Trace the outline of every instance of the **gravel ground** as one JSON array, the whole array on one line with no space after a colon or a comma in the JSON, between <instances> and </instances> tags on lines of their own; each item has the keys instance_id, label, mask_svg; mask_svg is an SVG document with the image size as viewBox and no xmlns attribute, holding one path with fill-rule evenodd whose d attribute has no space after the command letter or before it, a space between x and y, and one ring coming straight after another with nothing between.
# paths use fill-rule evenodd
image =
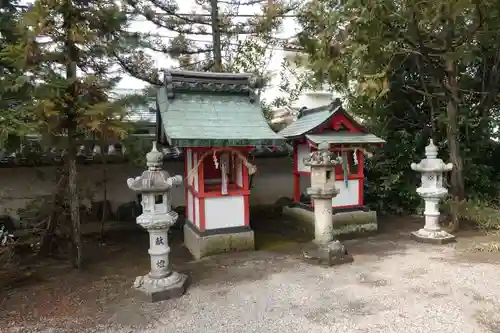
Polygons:
<instances>
[{"instance_id":1,"label":"gravel ground","mask_svg":"<svg viewBox=\"0 0 500 333\"><path fill-rule=\"evenodd\" d=\"M198 269L193 271L193 284L182 298L155 304L145 304L129 298L107 308L108 318L106 324L83 328L78 332L143 332L147 333L174 332L229 333L272 332L320 332L415 333L419 332L464 333L500 333L500 271L497 264L460 259L454 246L439 247L408 242L386 242L364 240L362 246L355 242L347 243L355 256L355 263L329 268L314 266L302 262L297 251L290 253L262 252L229 255L196 263ZM70 332L64 329L31 329L37 332ZM20 329L9 332L25 332Z\"/></svg>"},{"instance_id":2,"label":"gravel ground","mask_svg":"<svg viewBox=\"0 0 500 333\"><path fill-rule=\"evenodd\" d=\"M453 256L453 250L448 248L440 252L428 247L414 247L398 253L380 258L375 256L358 256L356 264L328 269L313 266L290 260L295 266L267 276L261 280L235 283L224 283L208 288L193 288L185 298L171 303L160 313L157 322L147 332L312 332L450 332L500 332L500 314L493 309L500 309L500 273L497 266L486 264L468 264L445 261ZM256 269L262 269L263 262L247 263Z\"/></svg>"}]
</instances>

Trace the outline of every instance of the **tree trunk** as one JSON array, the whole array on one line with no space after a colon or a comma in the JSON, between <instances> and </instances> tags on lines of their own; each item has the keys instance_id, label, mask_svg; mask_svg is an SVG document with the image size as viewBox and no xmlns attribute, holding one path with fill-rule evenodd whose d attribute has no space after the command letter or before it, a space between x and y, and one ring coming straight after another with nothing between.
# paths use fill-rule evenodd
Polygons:
<instances>
[{"instance_id":1,"label":"tree trunk","mask_svg":"<svg viewBox=\"0 0 500 333\"><path fill-rule=\"evenodd\" d=\"M75 144L73 139L69 139L69 152L67 160L68 166L69 205L72 228L72 249L71 257L73 266L77 268L81 268L83 260L83 249L81 236L80 215L80 203L77 184L76 154ZM68 131L68 136L72 138L73 134L72 131Z\"/></svg>"},{"instance_id":2,"label":"tree trunk","mask_svg":"<svg viewBox=\"0 0 500 333\"><path fill-rule=\"evenodd\" d=\"M67 186L67 170L64 170L63 174L60 176L55 188L52 200L52 209L48 218L46 229L40 243L40 248L37 254L42 257L48 255L51 249L51 245L55 231L57 228L59 222L59 218L58 214L61 210L59 208L63 206L64 200L64 193Z\"/></svg>"},{"instance_id":3,"label":"tree trunk","mask_svg":"<svg viewBox=\"0 0 500 333\"><path fill-rule=\"evenodd\" d=\"M446 81L445 85L448 91L447 110L447 136L450 159L453 166L451 173L451 193L453 201L451 205L451 221L449 226L452 231L456 231L459 227L461 206L465 197L463 165L460 149L458 134L459 97L458 90L458 85L456 69L456 64L451 60L446 60L445 64L446 74Z\"/></svg>"},{"instance_id":4,"label":"tree trunk","mask_svg":"<svg viewBox=\"0 0 500 333\"><path fill-rule=\"evenodd\" d=\"M64 4L65 10L63 25L65 36L64 46L65 50L66 72L66 79L68 83L67 92L67 98L65 108L66 117L65 126L67 130L68 144L68 155L66 161L68 168L69 204L72 227L72 263L77 268L81 268L82 262L82 252L83 254L80 225L80 203L77 185L76 152L76 145L75 138L77 130L77 123L76 119L77 114L76 105L79 95L77 87L77 70L78 50L73 35L75 27L74 20L75 9L71 0L67 0Z\"/></svg>"},{"instance_id":5,"label":"tree trunk","mask_svg":"<svg viewBox=\"0 0 500 333\"><path fill-rule=\"evenodd\" d=\"M107 208L107 156L103 151L102 158L102 169L103 167L102 173L103 177L102 181L103 187L103 203L101 220L100 231L101 242L104 244L105 243L104 226L107 216L108 213Z\"/></svg>"},{"instance_id":6,"label":"tree trunk","mask_svg":"<svg viewBox=\"0 0 500 333\"><path fill-rule=\"evenodd\" d=\"M214 72L222 72L222 60L221 39L219 18L218 5L218 0L210 0L211 10L212 33L213 45L214 67Z\"/></svg>"}]
</instances>

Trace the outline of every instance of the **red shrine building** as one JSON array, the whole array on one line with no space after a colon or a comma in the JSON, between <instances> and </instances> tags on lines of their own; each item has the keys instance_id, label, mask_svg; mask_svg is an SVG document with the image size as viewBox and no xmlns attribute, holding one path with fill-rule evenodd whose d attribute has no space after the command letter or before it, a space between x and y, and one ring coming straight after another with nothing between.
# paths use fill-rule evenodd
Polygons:
<instances>
[{"instance_id":1,"label":"red shrine building","mask_svg":"<svg viewBox=\"0 0 500 333\"><path fill-rule=\"evenodd\" d=\"M294 206L310 209L313 204L310 200L302 194L310 184L310 168L305 165L303 161L321 142L326 142L330 145L330 149L338 156L339 162L335 170L336 187L340 190L339 194L332 199L332 205L334 213L359 211L361 215L369 210L364 206L363 192L365 179L364 172L365 156L371 155L367 149L380 146L386 142L371 133L345 111L339 99L328 105L302 111L297 120L278 133L293 144L293 184L294 191L293 196Z\"/></svg>"},{"instance_id":2,"label":"red shrine building","mask_svg":"<svg viewBox=\"0 0 500 333\"><path fill-rule=\"evenodd\" d=\"M264 118L258 99L254 92L256 86L248 74L211 73L184 71L170 71L165 74L164 86L159 89L157 97L158 121L157 134L159 142L165 145L175 146L184 149L185 167L186 222L184 226L184 243L196 259L209 255L229 251L254 249L254 234L250 227L249 200L249 176L258 170L247 159L250 151L257 145L277 145L284 144L285 140L271 129Z\"/></svg>"}]
</instances>

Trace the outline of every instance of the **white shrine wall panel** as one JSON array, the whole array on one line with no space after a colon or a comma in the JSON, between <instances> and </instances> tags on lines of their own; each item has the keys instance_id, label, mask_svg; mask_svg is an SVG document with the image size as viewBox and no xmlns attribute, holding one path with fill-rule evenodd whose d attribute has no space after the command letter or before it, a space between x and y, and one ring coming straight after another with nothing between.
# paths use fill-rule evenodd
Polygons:
<instances>
[{"instance_id":1,"label":"white shrine wall panel","mask_svg":"<svg viewBox=\"0 0 500 333\"><path fill-rule=\"evenodd\" d=\"M310 157L309 156L311 152L309 145L305 144L299 144L297 147L297 171L302 172L310 172L310 167L305 165L304 162L304 158Z\"/></svg>"},{"instance_id":2,"label":"white shrine wall panel","mask_svg":"<svg viewBox=\"0 0 500 333\"><path fill-rule=\"evenodd\" d=\"M243 227L245 224L245 209L244 196L226 196L222 197L211 197L205 199L205 229L217 229L235 227Z\"/></svg>"},{"instance_id":3,"label":"white shrine wall panel","mask_svg":"<svg viewBox=\"0 0 500 333\"><path fill-rule=\"evenodd\" d=\"M194 203L195 209L194 207L195 215L195 219L194 224L199 227L200 227L200 207L199 200L201 200L197 197L195 197L194 199Z\"/></svg>"},{"instance_id":4,"label":"white shrine wall panel","mask_svg":"<svg viewBox=\"0 0 500 333\"><path fill-rule=\"evenodd\" d=\"M187 148L185 151L185 152L187 159L188 167L190 167L192 162L192 149Z\"/></svg>"},{"instance_id":5,"label":"white shrine wall panel","mask_svg":"<svg viewBox=\"0 0 500 333\"><path fill-rule=\"evenodd\" d=\"M332 199L332 207L354 206L359 205L359 199L361 194L360 191L360 180L355 179L348 181L348 185L347 188L344 181L336 181L335 185L340 191L338 195Z\"/></svg>"},{"instance_id":6,"label":"white shrine wall panel","mask_svg":"<svg viewBox=\"0 0 500 333\"><path fill-rule=\"evenodd\" d=\"M194 210L194 205L193 194L190 192L188 192L187 197L188 202L187 203L187 216L188 220L194 224L195 224L194 218L194 214L193 208Z\"/></svg>"}]
</instances>

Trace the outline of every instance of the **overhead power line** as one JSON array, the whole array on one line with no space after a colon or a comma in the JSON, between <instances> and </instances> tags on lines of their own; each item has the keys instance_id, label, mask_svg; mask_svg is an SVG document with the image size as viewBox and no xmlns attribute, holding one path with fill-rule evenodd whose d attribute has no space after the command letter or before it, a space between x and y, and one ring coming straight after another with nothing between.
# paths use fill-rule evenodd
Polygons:
<instances>
[{"instance_id":1,"label":"overhead power line","mask_svg":"<svg viewBox=\"0 0 500 333\"><path fill-rule=\"evenodd\" d=\"M185 39L188 41L199 43L204 43L211 44L212 42L211 40L207 40L192 38L186 37ZM170 39L172 39L178 38L174 36L170 36L159 34L154 34L156 35L151 35L151 37ZM285 51L290 49L284 47L272 46L271 49L276 50L281 50ZM239 46L239 44L238 43L230 42L224 42L224 44L234 46ZM281 41L285 41L288 39L281 39L277 38L275 40Z\"/></svg>"},{"instance_id":2,"label":"overhead power line","mask_svg":"<svg viewBox=\"0 0 500 333\"><path fill-rule=\"evenodd\" d=\"M234 17L251 18L265 18L268 16L264 15L242 14L224 14L225 17L236 18ZM175 13L175 16L196 17L211 17L211 14L181 13ZM286 14L278 16L284 18L290 17L288 18L294 18L298 16L299 15L293 14ZM14 5L14 8L24 9L28 9L31 7L27 5ZM173 14L165 13L155 13L155 15L162 16L174 16ZM137 15L141 15L143 14L137 12L131 11L127 11L124 13L129 14Z\"/></svg>"},{"instance_id":3,"label":"overhead power line","mask_svg":"<svg viewBox=\"0 0 500 333\"><path fill-rule=\"evenodd\" d=\"M211 14L178 13L174 15L166 13L155 13L155 15L164 16L174 16L179 17L177 16L194 17L211 17ZM226 17L233 18L241 17L244 18L265 18L268 16L263 15L239 14L231 14L227 15L223 15ZM146 18L138 18L136 17L131 19L132 22L150 22L154 24L154 22L152 22ZM286 14L278 16L281 18L294 18L299 15L293 14ZM31 7L27 5L14 5L15 8L25 9L29 9ZM156 35L156 37L173 39L175 37L164 35ZM132 11L127 11L126 14L142 15L143 14ZM191 41L198 42L208 42L203 40L190 39ZM283 39L275 37L272 39L278 40L285 41L290 38Z\"/></svg>"},{"instance_id":4,"label":"overhead power line","mask_svg":"<svg viewBox=\"0 0 500 333\"><path fill-rule=\"evenodd\" d=\"M264 15L240 14L225 14L222 16L232 18L265 18L268 16ZM176 13L175 16L185 16L186 18L191 17L211 17L211 15L209 14L200 14L180 13ZM294 18L298 17L298 15L292 14L287 14L283 15L279 15L276 17L283 18ZM173 14L163 13L155 13L155 15L162 16L174 16ZM141 13L127 12L125 13L127 14L131 14L142 15ZM141 19L141 21L148 21L148 19L144 18L145 19Z\"/></svg>"}]
</instances>

